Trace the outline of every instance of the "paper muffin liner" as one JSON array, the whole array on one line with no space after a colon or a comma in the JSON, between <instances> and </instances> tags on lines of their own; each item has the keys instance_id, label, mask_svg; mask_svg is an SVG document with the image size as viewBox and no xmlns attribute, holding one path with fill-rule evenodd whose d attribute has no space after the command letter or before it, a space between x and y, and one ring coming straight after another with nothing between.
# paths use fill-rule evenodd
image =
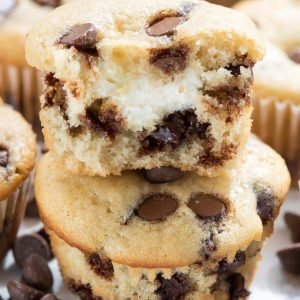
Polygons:
<instances>
[{"instance_id":1,"label":"paper muffin liner","mask_svg":"<svg viewBox=\"0 0 300 300\"><path fill-rule=\"evenodd\" d=\"M0 95L4 100L7 103L13 106L16 110L20 111L27 121L32 124L34 130L40 137L40 123L38 114L40 108L39 97L42 92L42 77L40 73L32 68L28 67L20 67L12 65L0 64Z\"/></svg>"},{"instance_id":2,"label":"paper muffin liner","mask_svg":"<svg viewBox=\"0 0 300 300\"><path fill-rule=\"evenodd\" d=\"M12 246L16 237L19 227L23 219L25 212L32 184L33 178L32 173L16 190L9 194L7 198L0 200L0 262L2 261L6 253Z\"/></svg>"},{"instance_id":3,"label":"paper muffin liner","mask_svg":"<svg viewBox=\"0 0 300 300\"><path fill-rule=\"evenodd\" d=\"M299 176L300 168L300 106L288 101L282 102L278 102L271 99L259 99L254 101L253 126L253 132L285 158L294 176Z\"/></svg>"}]
</instances>

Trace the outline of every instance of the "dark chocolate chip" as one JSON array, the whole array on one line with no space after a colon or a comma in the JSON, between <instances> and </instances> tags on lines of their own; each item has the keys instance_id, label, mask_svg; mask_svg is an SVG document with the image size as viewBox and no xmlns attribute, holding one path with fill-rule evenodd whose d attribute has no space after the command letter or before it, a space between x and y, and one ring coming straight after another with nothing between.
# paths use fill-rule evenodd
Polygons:
<instances>
[{"instance_id":1,"label":"dark chocolate chip","mask_svg":"<svg viewBox=\"0 0 300 300\"><path fill-rule=\"evenodd\" d=\"M226 65L225 69L229 70L233 76L237 77L237 76L241 75L241 67L243 67L247 68L247 66L243 65L235 65L231 64L227 66Z\"/></svg>"},{"instance_id":2,"label":"dark chocolate chip","mask_svg":"<svg viewBox=\"0 0 300 300\"><path fill-rule=\"evenodd\" d=\"M87 283L86 285L80 284L74 282L70 282L69 285L70 290L74 293L75 293L79 296L81 300L102 300L101 297L94 296L93 293L92 288Z\"/></svg>"},{"instance_id":3,"label":"dark chocolate chip","mask_svg":"<svg viewBox=\"0 0 300 300\"><path fill-rule=\"evenodd\" d=\"M285 221L291 232L292 240L295 243L300 243L300 215L299 215L289 212L284 215Z\"/></svg>"},{"instance_id":4,"label":"dark chocolate chip","mask_svg":"<svg viewBox=\"0 0 300 300\"><path fill-rule=\"evenodd\" d=\"M15 0L1 0L0 3L0 21L9 14L11 13L17 3L17 1Z\"/></svg>"},{"instance_id":5,"label":"dark chocolate chip","mask_svg":"<svg viewBox=\"0 0 300 300\"><path fill-rule=\"evenodd\" d=\"M22 281L30 286L35 288L46 292L51 290L53 283L53 278L47 262L43 257L39 255L34 253L27 258L23 267L22 274Z\"/></svg>"},{"instance_id":6,"label":"dark chocolate chip","mask_svg":"<svg viewBox=\"0 0 300 300\"><path fill-rule=\"evenodd\" d=\"M23 267L25 263L27 258L29 258L30 255L35 253L38 254L47 260L51 259L52 255L48 243L43 237L38 234L34 233L35 234L21 236L21 237L16 240L13 249L13 254L16 262L18 266Z\"/></svg>"},{"instance_id":7,"label":"dark chocolate chip","mask_svg":"<svg viewBox=\"0 0 300 300\"><path fill-rule=\"evenodd\" d=\"M297 243L292 245L277 252L277 254L279 258L284 269L289 273L297 275L300 275L300 243Z\"/></svg>"},{"instance_id":8,"label":"dark chocolate chip","mask_svg":"<svg viewBox=\"0 0 300 300\"><path fill-rule=\"evenodd\" d=\"M61 0L35 0L33 1L42 6L47 6L52 7L54 8L59 6L60 4L61 6Z\"/></svg>"},{"instance_id":9,"label":"dark chocolate chip","mask_svg":"<svg viewBox=\"0 0 300 300\"><path fill-rule=\"evenodd\" d=\"M232 273L227 279L227 280L229 284L229 300L238 300L241 298L245 298L249 296L250 294L250 292L246 289L245 288L245 278L239 273Z\"/></svg>"},{"instance_id":10,"label":"dark chocolate chip","mask_svg":"<svg viewBox=\"0 0 300 300\"><path fill-rule=\"evenodd\" d=\"M175 212L178 207L178 203L177 199L173 196L168 194L162 193L158 193L154 194L151 194L145 197L140 205L136 211L137 216L146 221L160 221L164 219Z\"/></svg>"},{"instance_id":11,"label":"dark chocolate chip","mask_svg":"<svg viewBox=\"0 0 300 300\"><path fill-rule=\"evenodd\" d=\"M187 275L175 273L170 279L166 279L161 276L161 274L160 273L157 277L157 281L160 283L160 287L154 292L161 297L161 300L183 300L189 291L189 284Z\"/></svg>"},{"instance_id":12,"label":"dark chocolate chip","mask_svg":"<svg viewBox=\"0 0 300 300\"><path fill-rule=\"evenodd\" d=\"M205 219L209 219L214 221L218 221L219 220L225 215L226 211L226 207L223 201L217 197L213 195L210 195L201 193L197 193L192 195L187 205L199 218Z\"/></svg>"},{"instance_id":13,"label":"dark chocolate chip","mask_svg":"<svg viewBox=\"0 0 300 300\"><path fill-rule=\"evenodd\" d=\"M146 31L148 35L156 37L161 36L168 35L166 36L171 36L175 34L176 27L187 20L187 17L182 15L179 15L175 16L163 16L157 19L149 25Z\"/></svg>"},{"instance_id":14,"label":"dark chocolate chip","mask_svg":"<svg viewBox=\"0 0 300 300\"><path fill-rule=\"evenodd\" d=\"M6 168L8 164L9 156L8 148L6 146L2 145L0 145L0 167L5 168Z\"/></svg>"},{"instance_id":15,"label":"dark chocolate chip","mask_svg":"<svg viewBox=\"0 0 300 300\"><path fill-rule=\"evenodd\" d=\"M188 46L184 44L181 45L176 47L165 48L161 49L151 49L150 54L150 64L152 64L167 74L183 71L185 69L188 56L189 50Z\"/></svg>"},{"instance_id":16,"label":"dark chocolate chip","mask_svg":"<svg viewBox=\"0 0 300 300\"><path fill-rule=\"evenodd\" d=\"M59 300L59 298L57 298L54 294L48 293L50 294L47 294L40 299L42 300Z\"/></svg>"},{"instance_id":17,"label":"dark chocolate chip","mask_svg":"<svg viewBox=\"0 0 300 300\"><path fill-rule=\"evenodd\" d=\"M26 285L22 283L12 280L10 280L7 285L8 292L11 300L39 300L43 297L44 293Z\"/></svg>"},{"instance_id":18,"label":"dark chocolate chip","mask_svg":"<svg viewBox=\"0 0 300 300\"><path fill-rule=\"evenodd\" d=\"M185 173L179 169L178 169L171 167L161 167L159 168L155 168L147 170L144 171L144 175L146 180L151 183L155 184L173 182L178 180L184 177Z\"/></svg>"},{"instance_id":19,"label":"dark chocolate chip","mask_svg":"<svg viewBox=\"0 0 300 300\"><path fill-rule=\"evenodd\" d=\"M300 64L300 47L297 47L293 49L288 52L288 55L291 60L298 64Z\"/></svg>"},{"instance_id":20,"label":"dark chocolate chip","mask_svg":"<svg viewBox=\"0 0 300 300\"><path fill-rule=\"evenodd\" d=\"M264 224L274 219L274 210L276 205L274 193L272 191L270 187L256 190L257 200L257 212L261 219Z\"/></svg>"},{"instance_id":21,"label":"dark chocolate chip","mask_svg":"<svg viewBox=\"0 0 300 300\"><path fill-rule=\"evenodd\" d=\"M112 278L114 274L114 270L113 265L110 259L104 259L99 256L100 255L96 253L92 253L88 258L88 262L90 265L92 270L97 274L105 278L106 279L110 279Z\"/></svg>"},{"instance_id":22,"label":"dark chocolate chip","mask_svg":"<svg viewBox=\"0 0 300 300\"><path fill-rule=\"evenodd\" d=\"M221 260L218 264L219 265L218 269L218 273L221 274L229 272L230 273L234 272L236 269L244 265L246 261L246 256L245 252L241 251L238 251L232 263L228 263L227 259L225 259Z\"/></svg>"},{"instance_id":23,"label":"dark chocolate chip","mask_svg":"<svg viewBox=\"0 0 300 300\"><path fill-rule=\"evenodd\" d=\"M58 83L59 83L59 79L56 78L54 74L55 73L48 73L47 75L46 73L44 80L46 85L53 87Z\"/></svg>"},{"instance_id":24,"label":"dark chocolate chip","mask_svg":"<svg viewBox=\"0 0 300 300\"><path fill-rule=\"evenodd\" d=\"M97 38L97 32L95 26L91 23L84 23L86 24L75 25L64 35L60 38L60 43L65 45L69 47L74 47L78 50L82 51L94 49L96 48Z\"/></svg>"}]
</instances>

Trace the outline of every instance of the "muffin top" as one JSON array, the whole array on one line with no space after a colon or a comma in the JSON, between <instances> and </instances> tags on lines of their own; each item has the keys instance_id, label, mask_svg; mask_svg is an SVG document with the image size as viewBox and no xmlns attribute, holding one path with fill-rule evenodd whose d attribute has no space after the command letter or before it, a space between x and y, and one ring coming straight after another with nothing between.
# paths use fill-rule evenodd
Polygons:
<instances>
[{"instance_id":1,"label":"muffin top","mask_svg":"<svg viewBox=\"0 0 300 300\"><path fill-rule=\"evenodd\" d=\"M26 122L20 114L8 106L3 104L0 98L0 201L6 198L21 182L27 178L35 163L37 147L36 142L35 135L32 130L30 125Z\"/></svg>"},{"instance_id":2,"label":"muffin top","mask_svg":"<svg viewBox=\"0 0 300 300\"><path fill-rule=\"evenodd\" d=\"M56 7L70 0L1 0L0 3L0 63L13 64L26 67L27 63L26 64L24 49L26 36L36 22L46 15Z\"/></svg>"}]
</instances>

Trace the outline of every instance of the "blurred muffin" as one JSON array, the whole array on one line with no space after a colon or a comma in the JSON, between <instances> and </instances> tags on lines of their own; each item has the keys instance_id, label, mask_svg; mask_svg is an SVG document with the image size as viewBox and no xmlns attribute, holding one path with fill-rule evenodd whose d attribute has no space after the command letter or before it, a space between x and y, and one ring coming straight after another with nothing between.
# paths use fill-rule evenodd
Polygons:
<instances>
[{"instance_id":1,"label":"blurred muffin","mask_svg":"<svg viewBox=\"0 0 300 300\"><path fill-rule=\"evenodd\" d=\"M3 104L0 98L0 188L0 263L7 251L13 243L25 211L31 184L31 171L34 166L36 155L36 145L35 136L30 126L19 113L15 111L8 106Z\"/></svg>"}]
</instances>

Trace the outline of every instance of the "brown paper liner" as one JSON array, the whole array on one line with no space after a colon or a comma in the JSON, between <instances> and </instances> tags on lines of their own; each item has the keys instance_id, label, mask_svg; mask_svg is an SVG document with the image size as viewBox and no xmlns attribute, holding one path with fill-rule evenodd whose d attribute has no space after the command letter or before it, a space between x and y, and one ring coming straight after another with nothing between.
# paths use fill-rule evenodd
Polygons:
<instances>
[{"instance_id":1,"label":"brown paper liner","mask_svg":"<svg viewBox=\"0 0 300 300\"><path fill-rule=\"evenodd\" d=\"M260 99L254 101L253 124L253 132L259 136L262 140L268 144L284 157L289 165L294 176L299 176L300 166L300 105L296 105L288 101L282 102L277 102L271 99Z\"/></svg>"},{"instance_id":2,"label":"brown paper liner","mask_svg":"<svg viewBox=\"0 0 300 300\"><path fill-rule=\"evenodd\" d=\"M32 175L30 175L19 187L6 198L2 200L0 198L0 262L2 261L7 252L12 246L16 237L19 227L23 219L25 212L30 192L30 188L32 185Z\"/></svg>"},{"instance_id":3,"label":"brown paper liner","mask_svg":"<svg viewBox=\"0 0 300 300\"><path fill-rule=\"evenodd\" d=\"M38 114L40 109L39 98L42 92L42 78L41 74L37 71L31 68L27 67L19 67L11 65L0 64L0 95L4 100L4 101L13 106L16 110L20 111L27 121L32 124L33 128L36 133L40 133L40 123Z\"/></svg>"}]
</instances>

